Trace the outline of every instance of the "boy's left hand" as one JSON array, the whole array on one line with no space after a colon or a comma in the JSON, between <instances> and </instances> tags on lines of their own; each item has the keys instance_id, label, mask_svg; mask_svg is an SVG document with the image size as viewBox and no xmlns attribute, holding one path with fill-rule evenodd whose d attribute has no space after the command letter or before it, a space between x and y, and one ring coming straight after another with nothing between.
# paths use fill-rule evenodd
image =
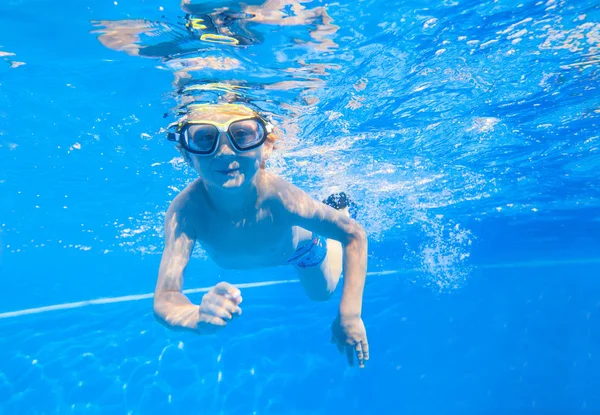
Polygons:
<instances>
[{"instance_id":1,"label":"boy's left hand","mask_svg":"<svg viewBox=\"0 0 600 415\"><path fill-rule=\"evenodd\" d=\"M360 368L365 368L365 361L369 360L369 347L367 339L365 326L360 316L346 317L342 317L338 315L331 325L332 333L332 343L335 343L341 353L345 352L350 366L354 365L354 355L356 355Z\"/></svg>"}]
</instances>

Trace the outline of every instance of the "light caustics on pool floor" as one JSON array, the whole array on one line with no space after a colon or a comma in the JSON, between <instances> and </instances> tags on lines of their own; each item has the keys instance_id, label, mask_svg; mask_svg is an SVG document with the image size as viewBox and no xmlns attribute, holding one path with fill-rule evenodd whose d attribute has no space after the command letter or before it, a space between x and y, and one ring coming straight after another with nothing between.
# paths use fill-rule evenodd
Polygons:
<instances>
[{"instance_id":1,"label":"light caustics on pool floor","mask_svg":"<svg viewBox=\"0 0 600 415\"><path fill-rule=\"evenodd\" d=\"M153 293L104 298L52 305L0 313L0 319L4 319L61 310L80 308L88 306L144 300L153 298ZM600 258L581 258L583 259L555 260L505 263L481 265L473 267L480 270L491 269L516 268L535 268L548 267L560 265L571 265L600 264ZM275 285L299 283L299 279L291 279L289 280L275 280L269 281L234 284L236 287L245 289L250 288L256 288ZM406 270L394 270L371 272L367 273L368 277L403 274L411 274L419 271L415 269L408 269ZM183 294L192 294L210 291L212 287L196 288L183 290Z\"/></svg>"}]
</instances>

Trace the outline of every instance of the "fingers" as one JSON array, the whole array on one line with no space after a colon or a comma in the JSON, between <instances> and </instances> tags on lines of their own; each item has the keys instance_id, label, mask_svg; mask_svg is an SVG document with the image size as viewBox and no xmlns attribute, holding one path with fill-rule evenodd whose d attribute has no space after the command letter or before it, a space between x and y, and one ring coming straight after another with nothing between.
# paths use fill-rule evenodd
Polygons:
<instances>
[{"instance_id":1,"label":"fingers","mask_svg":"<svg viewBox=\"0 0 600 415\"><path fill-rule=\"evenodd\" d=\"M365 366L364 363L364 356L362 347L362 343L358 342L354 347L354 351L355 349L356 356L359 366L359 367L363 368Z\"/></svg>"},{"instance_id":2,"label":"fingers","mask_svg":"<svg viewBox=\"0 0 600 415\"><path fill-rule=\"evenodd\" d=\"M209 316L218 317L224 320L232 320L232 313L225 308L213 303L203 303L200 307L200 312Z\"/></svg>"},{"instance_id":3,"label":"fingers","mask_svg":"<svg viewBox=\"0 0 600 415\"><path fill-rule=\"evenodd\" d=\"M348 363L350 366L354 366L354 356L356 356L356 359L360 368L364 368L366 363L369 359L369 346L367 340L358 341L353 345L343 341L338 340L335 335L332 334L331 343L335 344L339 352L342 354L345 352Z\"/></svg>"},{"instance_id":4,"label":"fingers","mask_svg":"<svg viewBox=\"0 0 600 415\"><path fill-rule=\"evenodd\" d=\"M227 324L226 323L222 318L214 316L208 316L205 321L205 323L206 323L217 326L224 326Z\"/></svg>"},{"instance_id":5,"label":"fingers","mask_svg":"<svg viewBox=\"0 0 600 415\"><path fill-rule=\"evenodd\" d=\"M365 367L365 363L369 360L369 350L368 341L364 340L357 343L354 348L359 365L360 369Z\"/></svg>"},{"instance_id":6,"label":"fingers","mask_svg":"<svg viewBox=\"0 0 600 415\"><path fill-rule=\"evenodd\" d=\"M237 288L230 284L225 282L221 282L203 296L200 307L201 321L209 325L225 326L227 322L232 319L234 315L241 315L242 311L238 304L241 302L241 293Z\"/></svg>"},{"instance_id":7,"label":"fingers","mask_svg":"<svg viewBox=\"0 0 600 415\"><path fill-rule=\"evenodd\" d=\"M229 296L236 304L240 304L242 300L240 290L231 284L224 282L220 282L212 289L216 294Z\"/></svg>"},{"instance_id":8,"label":"fingers","mask_svg":"<svg viewBox=\"0 0 600 415\"><path fill-rule=\"evenodd\" d=\"M218 307L225 309L229 313L233 315L235 314L240 315L242 311L240 307L234 302L232 300L221 295L213 294L211 296L209 292L204 300L208 304L212 304Z\"/></svg>"},{"instance_id":9,"label":"fingers","mask_svg":"<svg viewBox=\"0 0 600 415\"><path fill-rule=\"evenodd\" d=\"M367 361L369 360L369 346L367 341L366 339L361 342L362 346L362 349L364 360Z\"/></svg>"}]
</instances>

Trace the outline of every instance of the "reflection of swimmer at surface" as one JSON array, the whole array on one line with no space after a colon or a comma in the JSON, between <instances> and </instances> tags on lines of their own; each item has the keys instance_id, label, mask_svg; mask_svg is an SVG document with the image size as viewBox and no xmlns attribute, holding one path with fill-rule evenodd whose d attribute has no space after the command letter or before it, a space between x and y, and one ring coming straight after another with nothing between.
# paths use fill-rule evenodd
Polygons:
<instances>
[{"instance_id":1,"label":"reflection of swimmer at surface","mask_svg":"<svg viewBox=\"0 0 600 415\"><path fill-rule=\"evenodd\" d=\"M339 27L332 24L333 20L327 12L325 7L319 6L312 8L307 8L297 0L268 0L260 5L245 4L240 12L231 11L224 7L208 15L198 16L198 24L192 14L185 16L188 21L186 26L200 29L200 31L212 28L219 33L222 40L214 39L219 43L226 43L236 45L248 45L250 38L244 37L230 30L229 26L234 22L238 22L244 25L248 22L280 26L292 26L313 25L309 30L310 36L316 41L310 44L317 50L328 50L339 46L329 38L336 33ZM184 10L194 10L205 6L191 4L189 0L183 0L180 7Z\"/></svg>"},{"instance_id":2,"label":"reflection of swimmer at surface","mask_svg":"<svg viewBox=\"0 0 600 415\"><path fill-rule=\"evenodd\" d=\"M123 51L133 56L160 57L165 58L198 51L204 45L217 44L233 46L247 46L260 42L261 36L259 32L246 29L246 23L256 23L281 26L294 26L309 25L308 31L313 41L309 45L318 50L329 50L338 46L329 38L339 30L323 6L308 9L295 0L269 0L261 5L244 5L241 11L230 10L225 7L209 10L205 4L191 5L183 1L181 7L187 13L184 18L184 27L163 22L136 19L92 21L97 28L91 32L99 34L98 39L103 45L111 49Z\"/></svg>"},{"instance_id":3,"label":"reflection of swimmer at surface","mask_svg":"<svg viewBox=\"0 0 600 415\"><path fill-rule=\"evenodd\" d=\"M341 351L345 351L351 364L355 355L362 368L369 355L366 331L361 317L362 300L367 264L367 237L362 227L348 216L349 203L344 194L333 195L324 203L315 200L303 191L265 169L265 162L273 148L275 137L266 121L248 107L231 104L204 104L191 106L189 112L176 125L168 137L175 142L185 161L198 172L199 178L189 185L174 199L165 216L165 245L155 292L154 311L159 320L171 327L189 329L202 334L223 326L241 313L242 296L239 289L223 281L204 295L200 305L193 305L182 292L184 271L190 259L194 243L199 242L216 264L224 268L246 269L279 266L293 266L308 296L315 301L328 300L336 288L343 268L344 273L343 288L337 316L332 323L332 340Z\"/></svg>"}]
</instances>

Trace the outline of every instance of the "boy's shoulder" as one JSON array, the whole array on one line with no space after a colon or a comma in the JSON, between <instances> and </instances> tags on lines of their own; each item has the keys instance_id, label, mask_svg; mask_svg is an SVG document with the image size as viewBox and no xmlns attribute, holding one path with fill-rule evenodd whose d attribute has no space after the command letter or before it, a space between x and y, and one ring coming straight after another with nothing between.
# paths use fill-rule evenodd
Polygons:
<instances>
[{"instance_id":1,"label":"boy's shoulder","mask_svg":"<svg viewBox=\"0 0 600 415\"><path fill-rule=\"evenodd\" d=\"M262 175L261 186L261 191L266 195L273 196L271 195L277 194L281 190L288 187L293 185L282 177L278 175L268 171L264 171Z\"/></svg>"},{"instance_id":2,"label":"boy's shoulder","mask_svg":"<svg viewBox=\"0 0 600 415\"><path fill-rule=\"evenodd\" d=\"M205 200L204 193L205 191L202 185L202 181L198 178L184 188L172 201L169 207L169 211L172 212L184 213L191 210L196 211L205 204L202 202Z\"/></svg>"},{"instance_id":3,"label":"boy's shoulder","mask_svg":"<svg viewBox=\"0 0 600 415\"><path fill-rule=\"evenodd\" d=\"M173 199L165 215L165 226L175 227L185 232L195 235L203 229L204 225L199 219L205 215L203 215L205 203L202 201L206 198L203 196L205 191L201 180L198 179L188 185Z\"/></svg>"},{"instance_id":4,"label":"boy's shoulder","mask_svg":"<svg viewBox=\"0 0 600 415\"><path fill-rule=\"evenodd\" d=\"M269 173L265 178L261 193L262 193L263 203L269 203L270 205L286 212L295 211L298 203L305 203L307 199L313 199L301 189L282 177L272 173Z\"/></svg>"},{"instance_id":5,"label":"boy's shoulder","mask_svg":"<svg viewBox=\"0 0 600 415\"><path fill-rule=\"evenodd\" d=\"M296 188L294 185L280 176L266 171L262 178L259 193L264 202L281 203L285 199L285 195Z\"/></svg>"}]
</instances>

